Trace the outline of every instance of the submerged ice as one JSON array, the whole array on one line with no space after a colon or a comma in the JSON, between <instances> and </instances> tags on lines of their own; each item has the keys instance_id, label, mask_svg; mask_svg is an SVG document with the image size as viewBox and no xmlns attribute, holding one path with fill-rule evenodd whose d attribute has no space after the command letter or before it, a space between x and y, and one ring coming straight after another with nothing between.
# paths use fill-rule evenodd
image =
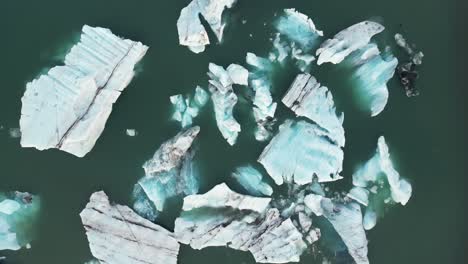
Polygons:
<instances>
[{"instance_id":1,"label":"submerged ice","mask_svg":"<svg viewBox=\"0 0 468 264\"><path fill-rule=\"evenodd\" d=\"M96 28L85 25L82 30L80 42L74 46L65 58L64 66L56 66L47 73L27 84L25 93L22 98L22 105L20 122L21 134L21 146L26 147L34 147L40 150L55 148L68 152L81 158L90 151L104 129L107 120L117 99L130 82L134 76L134 67L144 56L148 48L142 43L120 38L113 34L108 29L96 27Z\"/></svg>"},{"instance_id":2,"label":"submerged ice","mask_svg":"<svg viewBox=\"0 0 468 264\"><path fill-rule=\"evenodd\" d=\"M248 194L255 196L271 196L273 192L272 188L264 179L262 173L250 165L246 166L240 167L233 172L232 177L246 190Z\"/></svg>"},{"instance_id":3,"label":"submerged ice","mask_svg":"<svg viewBox=\"0 0 468 264\"><path fill-rule=\"evenodd\" d=\"M162 144L159 149L155 152L154 156L143 165L145 172L145 176L138 181L134 188L133 195L134 203L133 207L137 213L146 218L153 221L157 218L158 214L164 210L167 199L178 196L194 194L198 192L199 184L199 178L197 169L193 161L194 152L192 144L201 129L198 127L193 127L181 132L171 139Z\"/></svg>"}]
</instances>

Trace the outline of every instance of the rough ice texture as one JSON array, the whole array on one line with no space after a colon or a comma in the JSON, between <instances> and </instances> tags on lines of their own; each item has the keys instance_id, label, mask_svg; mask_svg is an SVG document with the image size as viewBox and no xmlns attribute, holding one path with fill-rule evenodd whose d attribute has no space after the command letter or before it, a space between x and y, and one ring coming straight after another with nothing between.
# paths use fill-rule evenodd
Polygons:
<instances>
[{"instance_id":1,"label":"rough ice texture","mask_svg":"<svg viewBox=\"0 0 468 264\"><path fill-rule=\"evenodd\" d=\"M371 116L375 116L382 112L386 105L388 100L389 94L387 87L387 83L393 76L396 68L398 64L398 60L388 51L381 54L376 44L371 43L354 52L348 57L344 63L346 66L353 69L353 79L355 83L354 88L353 86L355 96L361 109L371 114Z\"/></svg>"},{"instance_id":2,"label":"rough ice texture","mask_svg":"<svg viewBox=\"0 0 468 264\"><path fill-rule=\"evenodd\" d=\"M191 126L193 123L193 118L197 117L202 107L206 104L209 99L208 93L201 87L197 86L193 98L187 97L180 94L176 95L170 97L171 104L173 105L173 112L172 119L181 123L181 125L183 128Z\"/></svg>"},{"instance_id":3,"label":"rough ice texture","mask_svg":"<svg viewBox=\"0 0 468 264\"><path fill-rule=\"evenodd\" d=\"M320 85L314 77L309 74L299 74L295 79L282 101L285 105L295 112L297 116L303 116L308 118L329 132L331 139L336 142L339 146L343 147L345 144L345 137L343 125L343 114L337 115L332 95L328 88Z\"/></svg>"},{"instance_id":4,"label":"rough ice texture","mask_svg":"<svg viewBox=\"0 0 468 264\"><path fill-rule=\"evenodd\" d=\"M204 52L206 45L210 44L208 34L199 17L201 15L208 23L211 29L217 37L218 41L222 41L223 33L225 26L222 21L222 14L226 8L230 8L235 4L236 0L192 0L186 7L182 9L179 17L177 23L178 32L180 45L188 46L190 50L196 53Z\"/></svg>"},{"instance_id":5,"label":"rough ice texture","mask_svg":"<svg viewBox=\"0 0 468 264\"><path fill-rule=\"evenodd\" d=\"M142 43L120 38L112 34L110 30L98 27L94 28L85 25L82 30L81 40L71 50L65 57L64 66L56 66L47 73L27 84L26 90L22 100L22 106L20 124L22 135L20 144L24 147L34 147L40 150L55 148L68 152L81 158L89 152L104 129L106 121L110 114L114 103L133 78L135 65L142 59L148 48Z\"/></svg>"},{"instance_id":6,"label":"rough ice texture","mask_svg":"<svg viewBox=\"0 0 468 264\"><path fill-rule=\"evenodd\" d=\"M269 184L264 181L262 173L250 165L237 168L232 175L233 178L246 190L248 194L255 196L271 196L273 192L272 188Z\"/></svg>"},{"instance_id":7,"label":"rough ice texture","mask_svg":"<svg viewBox=\"0 0 468 264\"><path fill-rule=\"evenodd\" d=\"M330 62L334 64L337 64L344 60L352 52L361 48L368 44L371 38L385 29L382 25L376 22L368 21L363 21L347 28L335 35L333 39L329 39L322 43L320 47L315 53L318 57L317 64L320 65L326 62Z\"/></svg>"},{"instance_id":8,"label":"rough ice texture","mask_svg":"<svg viewBox=\"0 0 468 264\"><path fill-rule=\"evenodd\" d=\"M343 150L337 145L330 140L329 133L318 126L301 120L296 122L287 119L280 127L278 133L263 151L258 160L265 168L269 174L277 184L281 185L285 181L288 183L294 182L300 185L311 183L315 177L321 182L326 182L333 181L343 178L338 174L342 171L343 155Z\"/></svg>"},{"instance_id":9,"label":"rough ice texture","mask_svg":"<svg viewBox=\"0 0 468 264\"><path fill-rule=\"evenodd\" d=\"M29 242L31 242L33 234L30 233L37 219L40 207L40 198L27 193L15 192L4 194L0 192L0 250L18 250L22 247L27 246Z\"/></svg>"},{"instance_id":10,"label":"rough ice texture","mask_svg":"<svg viewBox=\"0 0 468 264\"><path fill-rule=\"evenodd\" d=\"M188 244L195 249L200 249L212 246L227 246L234 249L251 252L257 263L279 263L298 262L302 253L306 249L306 245L301 235L290 219L282 219L278 210L268 208L270 198L259 198L242 195L233 192L224 184L220 184L204 195L187 196L184 200L183 212L175 222L175 235L181 243Z\"/></svg>"},{"instance_id":11,"label":"rough ice texture","mask_svg":"<svg viewBox=\"0 0 468 264\"><path fill-rule=\"evenodd\" d=\"M92 255L102 264L176 264L179 250L179 245L173 234L165 229L139 216L128 207L120 205L111 205L107 196L103 191L92 194L90 201L80 215L83 225L85 229Z\"/></svg>"},{"instance_id":12,"label":"rough ice texture","mask_svg":"<svg viewBox=\"0 0 468 264\"><path fill-rule=\"evenodd\" d=\"M145 172L145 176L137 182L134 188L133 195L134 203L133 207L137 213L150 220L154 221L160 212L164 210L165 204L167 199L181 195L190 195L198 192L199 184L199 177L197 169L192 159L194 154L192 143L200 131L200 127L193 127L189 129L181 132L171 139L162 144L159 149L155 152L154 156L143 165Z\"/></svg>"}]
</instances>

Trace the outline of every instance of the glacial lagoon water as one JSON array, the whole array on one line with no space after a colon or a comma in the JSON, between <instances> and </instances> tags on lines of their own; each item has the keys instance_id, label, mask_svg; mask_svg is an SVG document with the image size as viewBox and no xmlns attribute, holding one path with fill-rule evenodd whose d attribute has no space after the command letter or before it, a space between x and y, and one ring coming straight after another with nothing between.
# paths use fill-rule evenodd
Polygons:
<instances>
[{"instance_id":1,"label":"glacial lagoon water","mask_svg":"<svg viewBox=\"0 0 468 264\"><path fill-rule=\"evenodd\" d=\"M129 204L134 184L144 175L143 163L150 158L161 143L177 134L180 128L178 123L170 120L172 112L169 96L176 94L192 94L197 84L206 88L209 61L224 66L234 63L245 65L245 56L248 51L265 57L271 46L272 19L284 8L294 8L312 18L316 25L328 37L355 23L371 18L384 24L386 29L377 40L384 45L391 45L399 56L392 38L395 33L402 32L426 54L418 83L422 94L418 97L408 99L395 78L388 83L390 98L385 110L377 117L371 118L357 109L351 98L349 73L339 67L328 65L312 69L313 75L331 90L339 111L345 112L344 124L346 140L343 180L333 184L333 188L345 190L350 188L354 168L373 154L379 136L384 134L398 171L413 184L413 195L406 207L396 206L368 233L370 263L464 263L466 259L466 195L463 190L467 182L464 149L466 145L466 123L464 113L462 86L457 69L463 69L458 64L465 52L460 50L467 41L459 36L456 11L464 10L453 1L353 1L349 2L335 1L273 0L240 1L229 13L223 44L211 44L205 52L197 55L178 45L176 22L180 11L189 1L140 1L136 3L119 0L69 2L54 0L46 0L38 2L11 1L0 4L0 24L3 28L0 50L0 124L5 128L0 131L0 191L19 190L41 195L41 212L31 249L0 252L7 264L82 263L92 258L79 215L94 191L105 190L111 200L123 204ZM60 62L67 51L77 41L82 24L111 28L114 33L149 45L150 49L140 65L137 75L116 104L103 133L92 151L82 159L57 150L42 151L21 148L18 139L8 137L8 129L18 127L22 96L27 82ZM253 131L255 127L248 104L240 98L233 114L243 126L236 145L230 147L217 129L211 102L194 121L202 127L195 157L201 168L201 193L206 192L218 183L226 182L236 190L241 190L229 176L236 167L255 162L266 144L255 141ZM250 253L221 248L207 248L199 252L183 245L178 259L181 264L203 263L250 264L255 262ZM278 103L297 73L290 67L276 74L272 94ZM174 217L178 215L181 203L173 200L169 210L160 217L159 223L172 231ZM279 102L277 116L287 117L293 114ZM310 255L303 255L300 263L320 263ZM125 135L128 128L138 130L136 138Z\"/></svg>"}]
</instances>

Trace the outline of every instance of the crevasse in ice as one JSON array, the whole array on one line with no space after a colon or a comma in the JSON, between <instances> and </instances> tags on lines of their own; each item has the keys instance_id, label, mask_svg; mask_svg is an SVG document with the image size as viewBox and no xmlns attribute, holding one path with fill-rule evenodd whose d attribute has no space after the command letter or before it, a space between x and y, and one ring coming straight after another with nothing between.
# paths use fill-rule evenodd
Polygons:
<instances>
[{"instance_id":1,"label":"crevasse in ice","mask_svg":"<svg viewBox=\"0 0 468 264\"><path fill-rule=\"evenodd\" d=\"M272 188L264 179L262 173L252 166L248 165L246 166L236 168L232 175L232 176L245 190L249 195L258 196L271 196L273 192Z\"/></svg>"},{"instance_id":2,"label":"crevasse in ice","mask_svg":"<svg viewBox=\"0 0 468 264\"><path fill-rule=\"evenodd\" d=\"M181 125L183 128L191 126L193 123L193 118L197 117L202 107L206 104L209 99L209 94L204 89L199 86L197 86L195 90L195 94L192 98L184 96L180 94L176 95L170 97L171 104L173 105L173 112L172 119L181 123Z\"/></svg>"}]
</instances>

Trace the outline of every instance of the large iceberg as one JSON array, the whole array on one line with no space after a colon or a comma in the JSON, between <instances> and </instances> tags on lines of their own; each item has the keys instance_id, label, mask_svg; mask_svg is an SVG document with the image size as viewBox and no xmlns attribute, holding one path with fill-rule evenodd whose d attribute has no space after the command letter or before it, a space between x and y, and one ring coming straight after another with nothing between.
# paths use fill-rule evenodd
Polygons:
<instances>
[{"instance_id":1,"label":"large iceberg","mask_svg":"<svg viewBox=\"0 0 468 264\"><path fill-rule=\"evenodd\" d=\"M200 15L204 18L220 42L222 39L225 25L222 21L222 14L226 8L230 8L235 4L236 0L192 0L186 7L182 9L179 17L177 23L178 32L180 45L188 46L190 50L196 53L204 52L206 45L210 44L208 34L200 19Z\"/></svg>"},{"instance_id":2,"label":"large iceberg","mask_svg":"<svg viewBox=\"0 0 468 264\"><path fill-rule=\"evenodd\" d=\"M337 115L332 95L328 88L320 85L314 77L309 74L299 74L297 76L282 100L285 105L295 112L297 116L303 116L308 118L329 132L330 138L342 147L345 145L345 137L343 125L343 114Z\"/></svg>"},{"instance_id":3,"label":"large iceberg","mask_svg":"<svg viewBox=\"0 0 468 264\"><path fill-rule=\"evenodd\" d=\"M272 187L265 181L261 172L260 172L252 166L248 164L248 166L239 167L233 172L232 177L246 190L248 194L255 196L271 196L273 192Z\"/></svg>"},{"instance_id":4,"label":"large iceberg","mask_svg":"<svg viewBox=\"0 0 468 264\"><path fill-rule=\"evenodd\" d=\"M398 60L393 56L389 50L382 53L379 50L376 44L371 43L354 52L343 62L345 65L353 70L353 77L354 85L353 89L354 95L361 109L371 114L371 116L375 116L382 112L386 105L388 100L389 94L387 87L387 83L393 76L396 68L398 64Z\"/></svg>"},{"instance_id":5,"label":"large iceberg","mask_svg":"<svg viewBox=\"0 0 468 264\"><path fill-rule=\"evenodd\" d=\"M134 188L133 195L134 203L133 207L137 213L146 218L153 221L157 218L158 214L164 210L165 204L167 199L181 195L188 195L197 193L199 186L199 178L198 171L193 161L194 151L192 147L192 143L200 131L200 127L193 127L189 129L181 132L171 139L162 144L159 149L155 152L154 156L143 165L145 172L145 176L137 182Z\"/></svg>"},{"instance_id":6,"label":"large iceberg","mask_svg":"<svg viewBox=\"0 0 468 264\"><path fill-rule=\"evenodd\" d=\"M412 185L405 179L401 178L398 172L396 171L390 158L389 149L383 136L378 138L378 146L375 155L357 170L353 175L353 184L355 187L349 192L348 196L359 202L365 206L367 206L364 217L364 228L369 229L374 227L378 218L383 216L385 207L390 204L399 203L405 206L410 199L412 192Z\"/></svg>"},{"instance_id":7,"label":"large iceberg","mask_svg":"<svg viewBox=\"0 0 468 264\"><path fill-rule=\"evenodd\" d=\"M195 90L195 95L191 98L184 96L180 94L176 95L170 97L170 101L174 108L174 112L172 116L172 119L181 123L181 126L184 128L192 125L193 121L193 118L197 117L201 109L209 100L209 96L207 92L201 87L197 86Z\"/></svg>"},{"instance_id":8,"label":"large iceberg","mask_svg":"<svg viewBox=\"0 0 468 264\"><path fill-rule=\"evenodd\" d=\"M286 120L280 127L278 133L263 151L258 160L265 168L276 184L280 185L284 182L290 183L294 182L300 185L311 183L315 177L321 182L335 181L342 178L339 174L342 170L343 158L343 152L342 148L331 140L329 132L318 126L302 120L298 121Z\"/></svg>"},{"instance_id":9,"label":"large iceberg","mask_svg":"<svg viewBox=\"0 0 468 264\"><path fill-rule=\"evenodd\" d=\"M90 201L80 215L88 239L91 252L94 257L102 264L176 264L179 250L179 244L172 233L162 227L151 222L139 216L128 207L120 205L111 205L107 196L103 191L94 193L90 198Z\"/></svg>"},{"instance_id":10,"label":"large iceberg","mask_svg":"<svg viewBox=\"0 0 468 264\"><path fill-rule=\"evenodd\" d=\"M104 129L106 121L111 113L113 105L135 75L134 68L146 53L148 47L139 42L117 37L110 30L103 28L95 28L85 25L82 30L81 40L71 50L65 57L64 66L56 66L47 73L27 84L23 98L20 122L21 134L21 146L26 147L34 147L40 150L55 148L68 152L81 158L92 149L96 141Z\"/></svg>"},{"instance_id":11,"label":"large iceberg","mask_svg":"<svg viewBox=\"0 0 468 264\"><path fill-rule=\"evenodd\" d=\"M269 208L270 198L260 198L241 195L232 191L224 184L220 184L206 194L189 196L184 199L183 213L175 222L175 235L181 243L188 244L195 249L217 246L227 246L234 249L251 252L257 263L279 263L298 262L302 253L306 248L306 244L302 239L302 235L295 227L290 219L282 219L278 210Z\"/></svg>"},{"instance_id":12,"label":"large iceberg","mask_svg":"<svg viewBox=\"0 0 468 264\"><path fill-rule=\"evenodd\" d=\"M4 194L0 193L0 250L17 250L29 244L33 237L33 233L32 228L38 217L40 206L40 200L39 198L28 193L16 192Z\"/></svg>"},{"instance_id":13,"label":"large iceberg","mask_svg":"<svg viewBox=\"0 0 468 264\"><path fill-rule=\"evenodd\" d=\"M385 29L381 24L371 21L363 21L345 29L336 34L333 39L329 39L322 43L320 47L316 52L318 59L317 64L320 65L326 62L330 62L334 64L337 64L344 60L352 52L361 48L368 44L371 38Z\"/></svg>"}]
</instances>

